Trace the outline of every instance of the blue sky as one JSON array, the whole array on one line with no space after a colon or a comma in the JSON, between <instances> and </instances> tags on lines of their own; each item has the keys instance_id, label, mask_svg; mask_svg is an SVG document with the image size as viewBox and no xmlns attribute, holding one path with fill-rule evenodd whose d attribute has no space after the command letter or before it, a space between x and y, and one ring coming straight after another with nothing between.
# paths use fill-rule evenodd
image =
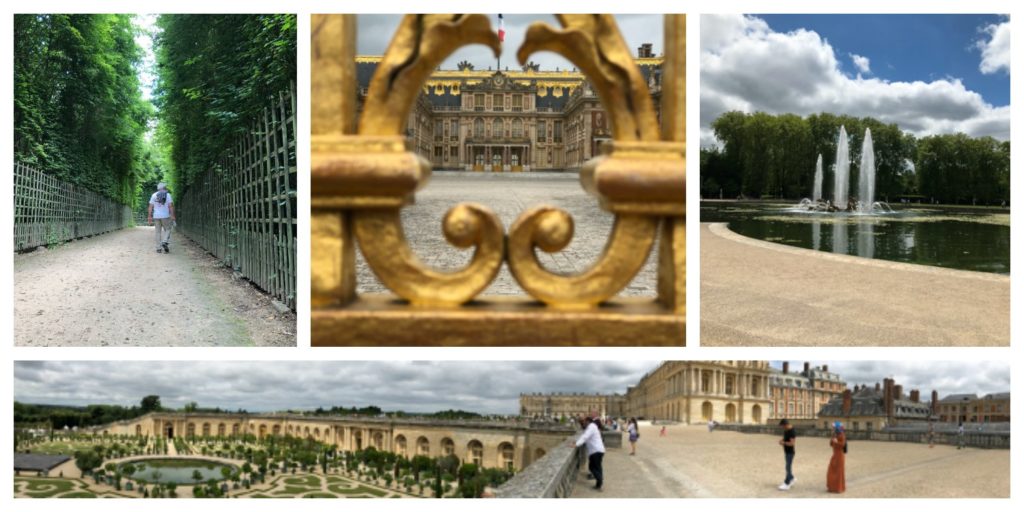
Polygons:
<instances>
[{"instance_id":1,"label":"blue sky","mask_svg":"<svg viewBox=\"0 0 1024 512\"><path fill-rule=\"evenodd\" d=\"M1008 140L1010 132L1010 19L1000 15L756 15L724 14L701 16L700 91L701 147L717 144L709 124L726 111L809 114L823 112L875 118L918 136L957 133Z\"/></svg>"},{"instance_id":2,"label":"blue sky","mask_svg":"<svg viewBox=\"0 0 1024 512\"><path fill-rule=\"evenodd\" d=\"M1000 15L956 15L944 14L922 15L758 15L776 31L787 32L801 28L812 29L826 39L840 55L854 54L869 57L871 65L871 75L891 81L935 80L950 76L960 78L968 89L978 92L989 102L996 106L1008 105L1010 101L1009 76L1006 72L983 74L979 69L980 50L975 45L984 35L979 28L1004 21ZM843 70L855 75L857 70L850 59L843 63Z\"/></svg>"}]
</instances>

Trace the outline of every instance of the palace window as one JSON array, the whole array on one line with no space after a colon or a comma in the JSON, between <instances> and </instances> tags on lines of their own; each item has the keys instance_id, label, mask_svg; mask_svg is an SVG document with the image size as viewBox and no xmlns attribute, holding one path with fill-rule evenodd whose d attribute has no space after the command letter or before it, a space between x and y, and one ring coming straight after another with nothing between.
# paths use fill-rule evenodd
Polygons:
<instances>
[{"instance_id":1,"label":"palace window","mask_svg":"<svg viewBox=\"0 0 1024 512\"><path fill-rule=\"evenodd\" d=\"M512 112L521 112L523 109L523 96L518 94L512 96Z\"/></svg>"},{"instance_id":2,"label":"palace window","mask_svg":"<svg viewBox=\"0 0 1024 512\"><path fill-rule=\"evenodd\" d=\"M553 138L554 142L562 142L562 121L556 120L554 123L554 127Z\"/></svg>"},{"instance_id":3,"label":"palace window","mask_svg":"<svg viewBox=\"0 0 1024 512\"><path fill-rule=\"evenodd\" d=\"M495 118L492 123L492 137L498 138L503 136L503 130L504 132L502 120Z\"/></svg>"},{"instance_id":4,"label":"palace window","mask_svg":"<svg viewBox=\"0 0 1024 512\"><path fill-rule=\"evenodd\" d=\"M434 155L435 159L439 160L444 157L443 156L443 147L441 146L435 146L434 149Z\"/></svg>"},{"instance_id":5,"label":"palace window","mask_svg":"<svg viewBox=\"0 0 1024 512\"><path fill-rule=\"evenodd\" d=\"M538 121L537 128L537 142L546 142L546 128L547 124L546 121Z\"/></svg>"},{"instance_id":6,"label":"palace window","mask_svg":"<svg viewBox=\"0 0 1024 512\"><path fill-rule=\"evenodd\" d=\"M477 118L474 122L474 136L478 138L484 138L484 122L481 118Z\"/></svg>"},{"instance_id":7,"label":"palace window","mask_svg":"<svg viewBox=\"0 0 1024 512\"><path fill-rule=\"evenodd\" d=\"M443 140L444 122L441 119L435 120L434 127L434 140L438 141Z\"/></svg>"},{"instance_id":8,"label":"palace window","mask_svg":"<svg viewBox=\"0 0 1024 512\"><path fill-rule=\"evenodd\" d=\"M512 138L522 138L523 127L522 120L517 118L512 121Z\"/></svg>"},{"instance_id":9,"label":"palace window","mask_svg":"<svg viewBox=\"0 0 1024 512\"><path fill-rule=\"evenodd\" d=\"M493 110L499 112L504 110L504 103L503 94L493 94Z\"/></svg>"},{"instance_id":10,"label":"palace window","mask_svg":"<svg viewBox=\"0 0 1024 512\"><path fill-rule=\"evenodd\" d=\"M455 160L457 160L459 155L459 150L458 146L451 146L450 149L450 159Z\"/></svg>"},{"instance_id":11,"label":"palace window","mask_svg":"<svg viewBox=\"0 0 1024 512\"><path fill-rule=\"evenodd\" d=\"M451 120L450 127L450 138L449 140L453 141L457 141L459 137L459 127L458 120Z\"/></svg>"},{"instance_id":12,"label":"palace window","mask_svg":"<svg viewBox=\"0 0 1024 512\"><path fill-rule=\"evenodd\" d=\"M474 111L483 111L485 108L485 94L479 93L474 95Z\"/></svg>"},{"instance_id":13,"label":"palace window","mask_svg":"<svg viewBox=\"0 0 1024 512\"><path fill-rule=\"evenodd\" d=\"M725 390L726 394L730 394L730 395L734 393L734 378L731 376L727 376L726 379L725 386Z\"/></svg>"}]
</instances>

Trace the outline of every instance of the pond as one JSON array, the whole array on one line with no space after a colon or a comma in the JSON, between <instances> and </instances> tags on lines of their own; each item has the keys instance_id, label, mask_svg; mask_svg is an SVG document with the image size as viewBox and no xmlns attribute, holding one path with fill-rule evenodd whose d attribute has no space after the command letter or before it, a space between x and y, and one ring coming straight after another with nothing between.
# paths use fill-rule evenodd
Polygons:
<instances>
[{"instance_id":1,"label":"pond","mask_svg":"<svg viewBox=\"0 0 1024 512\"><path fill-rule=\"evenodd\" d=\"M123 463L119 466L123 469L128 463L136 466L136 471L132 476L133 480L148 483L158 482L163 483L172 483L188 485L197 483L193 476L194 472L198 470L202 477L201 482L206 482L211 479L218 481L225 480L220 468L226 467L231 469L232 473L238 473L238 467L233 465L205 460L182 458L168 458L164 459L147 459Z\"/></svg>"},{"instance_id":2,"label":"pond","mask_svg":"<svg viewBox=\"0 0 1024 512\"><path fill-rule=\"evenodd\" d=\"M700 222L726 222L732 231L751 238L803 248L877 259L1008 275L1010 271L1010 230L1008 209L976 209L926 206L896 209L895 213L870 215L800 211L791 205L781 204L722 202L701 202Z\"/></svg>"}]
</instances>

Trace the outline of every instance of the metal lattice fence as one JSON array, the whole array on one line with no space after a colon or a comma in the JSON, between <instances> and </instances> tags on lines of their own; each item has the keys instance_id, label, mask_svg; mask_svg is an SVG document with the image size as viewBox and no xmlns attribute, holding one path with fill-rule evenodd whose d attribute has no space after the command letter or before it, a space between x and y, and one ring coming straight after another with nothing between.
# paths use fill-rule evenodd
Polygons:
<instances>
[{"instance_id":1,"label":"metal lattice fence","mask_svg":"<svg viewBox=\"0 0 1024 512\"><path fill-rule=\"evenodd\" d=\"M100 234L127 227L132 222L131 208L98 193L49 175L28 165L15 162L14 167L14 244L15 250L20 251Z\"/></svg>"},{"instance_id":2,"label":"metal lattice fence","mask_svg":"<svg viewBox=\"0 0 1024 512\"><path fill-rule=\"evenodd\" d=\"M295 97L293 84L290 90L280 94L277 100L256 119L247 135L239 139L225 155L218 166L197 177L191 185L176 198L176 214L179 231L287 306L295 310L296 264L296 226L297 198Z\"/></svg>"}]
</instances>

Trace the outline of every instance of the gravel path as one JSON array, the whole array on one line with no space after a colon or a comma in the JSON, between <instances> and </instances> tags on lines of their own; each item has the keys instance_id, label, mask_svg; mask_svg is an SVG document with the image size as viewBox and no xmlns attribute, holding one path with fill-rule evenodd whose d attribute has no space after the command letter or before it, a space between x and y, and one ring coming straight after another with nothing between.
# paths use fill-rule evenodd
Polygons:
<instances>
[{"instance_id":1,"label":"gravel path","mask_svg":"<svg viewBox=\"0 0 1024 512\"><path fill-rule=\"evenodd\" d=\"M817 252L751 239L729 231L724 224L701 224L700 236L701 286L700 292L701 344L705 346L1008 346L1010 322L1010 277Z\"/></svg>"},{"instance_id":2,"label":"gravel path","mask_svg":"<svg viewBox=\"0 0 1024 512\"><path fill-rule=\"evenodd\" d=\"M231 272L210 255L182 236L174 234L171 254L157 254L153 246L153 227L136 227L77 241L53 248L15 256L15 339L18 346L291 346L295 345L295 314L280 314L273 307L270 299L243 280L233 278Z\"/></svg>"}]
</instances>

